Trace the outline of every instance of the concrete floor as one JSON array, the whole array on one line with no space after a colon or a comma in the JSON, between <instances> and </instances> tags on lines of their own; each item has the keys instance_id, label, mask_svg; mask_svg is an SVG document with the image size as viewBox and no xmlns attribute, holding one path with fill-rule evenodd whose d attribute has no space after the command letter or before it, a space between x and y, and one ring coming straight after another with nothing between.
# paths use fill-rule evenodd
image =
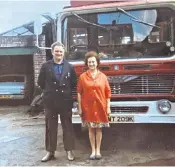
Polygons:
<instances>
[{"instance_id":1,"label":"concrete floor","mask_svg":"<svg viewBox=\"0 0 175 167\"><path fill-rule=\"evenodd\" d=\"M175 125L163 125L159 124L153 125L149 124L117 124L110 127L112 128L104 129L103 132L102 151L103 159L100 160L90 161L88 157L91 151L87 134L85 132L80 138L76 139L76 150L74 151L76 158L74 162L69 162L66 158L66 154L63 147L61 126L59 126L58 135L58 146L56 154L56 159L46 163L42 163L40 160L45 153L44 138L44 116L41 114L33 118L26 113L28 106L20 106L18 107L1 107L0 110L0 166L10 166L14 165L23 166L71 166L128 166L126 165L135 166L150 166L154 165L165 166L175 165L175 143L174 141L175 135L174 131Z\"/></svg>"}]
</instances>

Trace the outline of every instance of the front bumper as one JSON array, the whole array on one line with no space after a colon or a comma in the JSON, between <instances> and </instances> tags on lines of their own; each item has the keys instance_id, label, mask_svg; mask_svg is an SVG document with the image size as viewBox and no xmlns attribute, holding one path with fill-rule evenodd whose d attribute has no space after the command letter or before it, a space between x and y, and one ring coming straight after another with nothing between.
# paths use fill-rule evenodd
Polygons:
<instances>
[{"instance_id":1,"label":"front bumper","mask_svg":"<svg viewBox=\"0 0 175 167\"><path fill-rule=\"evenodd\" d=\"M111 102L111 108L114 107L138 107L147 106L148 108L147 112L145 113L133 113L127 112L129 113L116 112L112 112L109 117L110 124L111 123L175 123L175 103L171 102L170 101L171 107L171 108L169 112L165 114L161 113L158 108L157 105L158 101L123 101L121 102ZM77 124L81 123L81 119L79 115L75 115L75 113L72 117L72 120L73 124Z\"/></svg>"}]
</instances>

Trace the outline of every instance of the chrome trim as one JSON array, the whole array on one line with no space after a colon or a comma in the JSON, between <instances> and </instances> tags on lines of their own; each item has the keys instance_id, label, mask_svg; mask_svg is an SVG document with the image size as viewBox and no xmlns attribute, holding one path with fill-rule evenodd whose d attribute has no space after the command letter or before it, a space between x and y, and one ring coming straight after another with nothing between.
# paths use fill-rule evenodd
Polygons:
<instances>
[{"instance_id":1,"label":"chrome trim","mask_svg":"<svg viewBox=\"0 0 175 167\"><path fill-rule=\"evenodd\" d=\"M161 62L175 60L175 55L172 56L167 58L139 58L129 59L125 59L121 60L123 59L111 60L101 60L101 63L111 63L126 62L133 62L140 61L138 62L152 61L149 63L154 63L158 61L163 61ZM85 63L83 62L85 61L78 61L74 62L70 62L68 63L80 65Z\"/></svg>"},{"instance_id":2,"label":"chrome trim","mask_svg":"<svg viewBox=\"0 0 175 167\"><path fill-rule=\"evenodd\" d=\"M114 113L110 114L111 117L124 116L134 116L134 120L136 120L132 123L173 123L175 124L175 102L170 102L172 107L170 111L165 115L160 113L157 108L157 102L159 101L117 101L115 102L110 102L110 105L113 106L121 107L124 106L135 106L137 107L148 106L148 111L144 114L145 113L141 114L125 113ZM80 123L81 123L81 119L79 115L74 115L73 114L72 119L73 124ZM130 123L132 122L110 122L113 123Z\"/></svg>"}]
</instances>

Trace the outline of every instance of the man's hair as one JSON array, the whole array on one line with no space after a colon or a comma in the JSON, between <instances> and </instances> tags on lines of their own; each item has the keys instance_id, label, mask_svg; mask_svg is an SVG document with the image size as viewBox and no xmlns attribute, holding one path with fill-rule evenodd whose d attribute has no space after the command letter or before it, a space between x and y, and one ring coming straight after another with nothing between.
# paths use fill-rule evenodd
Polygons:
<instances>
[{"instance_id":1,"label":"man's hair","mask_svg":"<svg viewBox=\"0 0 175 167\"><path fill-rule=\"evenodd\" d=\"M55 46L62 46L64 50L64 45L60 42L54 42L51 46L51 50L54 50Z\"/></svg>"},{"instance_id":2,"label":"man's hair","mask_svg":"<svg viewBox=\"0 0 175 167\"><path fill-rule=\"evenodd\" d=\"M99 67L100 63L100 58L98 54L94 51L89 51L91 52L87 52L85 55L85 61L84 59L86 67L88 64L88 59L91 57L95 57L97 62L97 69Z\"/></svg>"}]
</instances>

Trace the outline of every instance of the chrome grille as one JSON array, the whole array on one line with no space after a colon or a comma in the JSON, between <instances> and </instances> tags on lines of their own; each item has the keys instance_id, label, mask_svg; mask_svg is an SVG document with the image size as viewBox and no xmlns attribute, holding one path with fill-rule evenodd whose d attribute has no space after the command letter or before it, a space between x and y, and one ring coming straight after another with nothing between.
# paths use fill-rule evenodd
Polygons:
<instances>
[{"instance_id":1,"label":"chrome grille","mask_svg":"<svg viewBox=\"0 0 175 167\"><path fill-rule=\"evenodd\" d=\"M74 87L72 91L72 96L76 96L77 94L76 87Z\"/></svg>"},{"instance_id":2,"label":"chrome grille","mask_svg":"<svg viewBox=\"0 0 175 167\"><path fill-rule=\"evenodd\" d=\"M125 113L129 112L130 113L146 113L148 111L148 107L147 106L135 107L131 106L133 107L127 107L129 106L125 107L111 107L111 112L114 113L114 112L117 113L121 113L119 112Z\"/></svg>"},{"instance_id":3,"label":"chrome grille","mask_svg":"<svg viewBox=\"0 0 175 167\"><path fill-rule=\"evenodd\" d=\"M111 90L112 95L123 94L170 94L172 93L175 81L175 75L171 74L159 74L155 75L147 75L135 76L137 75L131 76L122 75L124 76L115 76L115 79L109 79Z\"/></svg>"},{"instance_id":4,"label":"chrome grille","mask_svg":"<svg viewBox=\"0 0 175 167\"><path fill-rule=\"evenodd\" d=\"M175 75L173 74L155 74L153 75L125 75L109 76L108 78L111 89L111 94L114 95L120 95L125 94L123 95L132 94L148 94L146 95L153 94L171 94L174 88L175 82ZM75 96L77 95L76 88L76 86L72 91L72 95Z\"/></svg>"}]
</instances>

